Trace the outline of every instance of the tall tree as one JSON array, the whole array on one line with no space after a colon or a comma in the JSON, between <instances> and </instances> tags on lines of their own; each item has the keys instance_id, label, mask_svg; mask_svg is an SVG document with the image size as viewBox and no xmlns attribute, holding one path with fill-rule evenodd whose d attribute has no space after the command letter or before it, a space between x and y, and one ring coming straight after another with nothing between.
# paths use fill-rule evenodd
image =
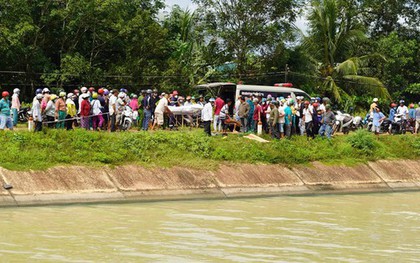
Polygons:
<instances>
[{"instance_id":1,"label":"tall tree","mask_svg":"<svg viewBox=\"0 0 420 263\"><path fill-rule=\"evenodd\" d=\"M168 60L168 67L164 74L172 77L163 80L163 85L168 88L175 88L183 90L190 88L206 80L211 75L214 63L217 58L217 52L212 44L206 45L204 40L197 27L198 19L196 13L188 10L182 10L179 6L175 5L169 15L165 20L164 25L168 32L168 43L171 55ZM211 56L207 55L211 52Z\"/></svg>"},{"instance_id":2,"label":"tall tree","mask_svg":"<svg viewBox=\"0 0 420 263\"><path fill-rule=\"evenodd\" d=\"M414 83L420 83L420 75L419 71L420 63L420 39L406 39L398 35L396 31L391 34L376 41L376 50L386 57L386 63L378 63L378 67L380 71L378 75L384 82L388 86L390 91L396 93L401 92L411 84Z\"/></svg>"},{"instance_id":3,"label":"tall tree","mask_svg":"<svg viewBox=\"0 0 420 263\"><path fill-rule=\"evenodd\" d=\"M118 83L129 84L149 81L143 76L148 75L159 75L165 68L168 55L165 51L165 42L166 32L157 19L158 12L164 7L163 0L45 0L26 1L20 0L12 1L0 0L0 55L2 59L0 63L0 69L4 71L23 71L25 79L20 78L23 87L30 84L32 89L36 86L45 85L62 87L79 85L81 83ZM2 75L5 82L17 82L13 75Z\"/></svg>"},{"instance_id":4,"label":"tall tree","mask_svg":"<svg viewBox=\"0 0 420 263\"><path fill-rule=\"evenodd\" d=\"M374 38L378 38L385 35L388 35L395 31L406 30L419 32L420 28L419 26L420 20L420 2L417 0L357 0L361 17L370 34Z\"/></svg>"},{"instance_id":5,"label":"tall tree","mask_svg":"<svg viewBox=\"0 0 420 263\"><path fill-rule=\"evenodd\" d=\"M289 39L292 28L292 24L296 17L298 5L301 1L293 0L194 0L194 2L199 4L199 14L203 19L206 25L207 34L217 41L218 45L228 54L227 61L234 62L237 66L237 72L243 74L254 67L260 61L252 58L256 55L262 57L266 54L275 52L276 42L284 42Z\"/></svg>"},{"instance_id":6,"label":"tall tree","mask_svg":"<svg viewBox=\"0 0 420 263\"><path fill-rule=\"evenodd\" d=\"M311 9L308 17L310 29L309 35L304 41L304 46L308 49L308 53L312 54L314 62L318 64L318 73L324 81L321 86L325 92L339 102L342 101L343 96L348 98L352 95L368 93L369 94L382 97L389 97L388 91L378 79L358 75L360 68L370 56L354 57L355 52L358 44L366 38L363 28L358 20L349 18L351 13L347 13L348 7L340 4L339 0L313 0L311 3Z\"/></svg>"}]
</instances>

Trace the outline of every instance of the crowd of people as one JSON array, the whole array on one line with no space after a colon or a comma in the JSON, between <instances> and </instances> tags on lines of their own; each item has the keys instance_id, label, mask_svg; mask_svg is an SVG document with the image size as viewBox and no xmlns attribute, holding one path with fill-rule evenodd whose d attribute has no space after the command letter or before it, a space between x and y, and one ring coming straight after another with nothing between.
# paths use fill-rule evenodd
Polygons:
<instances>
[{"instance_id":1,"label":"crowd of people","mask_svg":"<svg viewBox=\"0 0 420 263\"><path fill-rule=\"evenodd\" d=\"M219 96L215 99L210 99L202 113L202 118L205 125L205 132L211 136L211 122L213 122L213 131L225 133L229 125L234 127L230 129L234 131L239 127L241 132L256 132L260 133L265 132L276 139L289 138L294 135L306 136L313 139L318 135L322 137L326 137L331 138L337 120L331 106L331 101L327 98L314 98L307 100L300 96L296 97L296 101L290 96L287 98L281 97L275 98L269 95L265 98L258 96L239 96L236 101L233 107L233 113L229 114L233 102L228 99L224 101ZM405 125L406 122L412 123L413 129L413 133L417 133L420 127L420 104L416 109L414 104L410 104L409 107L405 106L405 101L401 100L398 105L394 102L390 104L390 112L387 118L381 111L379 107L379 100L374 98L368 113L368 118L372 123L372 130L375 134L379 134L381 130L380 126L386 118L390 122L389 130L396 119L396 116L400 116L402 120L400 125ZM210 114L214 110L214 115Z\"/></svg>"},{"instance_id":2,"label":"crowd of people","mask_svg":"<svg viewBox=\"0 0 420 263\"><path fill-rule=\"evenodd\" d=\"M95 89L94 87L83 87L68 93L62 91L55 95L47 88L36 90L32 103L31 112L31 117L34 122L34 131L40 131L45 127L71 130L77 127L95 131L106 130L113 132L117 131L121 125L122 115L127 106L132 113L133 122L139 126L142 130L146 131L150 128L154 129L164 125L171 118L168 106L178 107L192 105L196 104L204 106L204 97L200 95L197 99L193 96L188 96L184 97L180 96L176 90L169 94L162 93L159 95L157 89L142 90L139 95L133 93L129 94L127 89L123 88L119 90L115 89L111 90L104 88ZM21 107L20 98L20 89L14 89L11 101L9 91L3 91L0 103L0 130L7 128L12 130L18 123L18 112Z\"/></svg>"},{"instance_id":3,"label":"crowd of people","mask_svg":"<svg viewBox=\"0 0 420 263\"><path fill-rule=\"evenodd\" d=\"M36 90L31 109L31 116L35 124L34 131L41 131L44 127L70 130L79 127L89 130L115 132L120 128L123 112L127 106L133 113L133 120L141 130L158 129L162 127L170 127L174 117L170 108L175 107L198 105L202 108L200 122L206 134L211 135L215 133L227 134L228 131L247 133L267 133L276 139L289 138L293 135L306 135L309 139L318 136L331 138L336 117L331 108L331 103L329 99L314 98L309 101L300 96L294 98L274 97L269 95L265 98L261 96L240 96L234 101L228 98L224 100L221 96L214 98L206 98L201 95L196 98L192 96L181 97L176 90L170 93L158 93L158 90L142 90L139 96L133 93L129 94L127 89L111 90L105 88L83 87L70 93L62 91L54 94L47 88ZM11 98L9 92L3 90L0 102L0 130L7 128L11 129L18 124L18 113L21 106L19 98L20 90L14 89ZM413 103L406 107L403 99L399 104L391 103L388 119L392 122L397 115L401 116L405 120L415 121L415 134L420 126L420 107L415 108ZM372 103L368 114L372 119L372 131L379 133L381 124L386 118L379 107L379 100L375 98Z\"/></svg>"},{"instance_id":4,"label":"crowd of people","mask_svg":"<svg viewBox=\"0 0 420 263\"><path fill-rule=\"evenodd\" d=\"M290 97L286 98L282 97L275 98L268 94L267 99L260 96L239 96L233 106L233 113L231 110L233 102L228 98L225 102L220 96L215 99L211 98L202 111L202 118L206 133L211 135L211 122L213 122L213 131L225 133L231 125L234 132L238 128L242 133L253 132L266 133L271 135L274 139L289 138L294 134L299 135L307 134L308 138L314 138L317 134L331 138L333 125L335 120L335 115L331 110L330 101L327 99L322 100L318 97L312 101L305 101L303 96L296 97L296 101ZM214 107L214 115L211 114Z\"/></svg>"},{"instance_id":5,"label":"crowd of people","mask_svg":"<svg viewBox=\"0 0 420 263\"><path fill-rule=\"evenodd\" d=\"M158 102L167 95L163 93L158 97L158 91L149 89L142 91L140 97L136 93L129 94L127 89L113 90L102 88L96 89L92 87L82 87L80 90L76 89L71 93L60 92L59 95L51 94L50 90L47 88L37 90L32 106L32 114L35 124L35 131L40 131L45 124L51 128L65 128L70 130L78 126L85 129L98 131L102 130L117 131L121 125L122 115L127 106L133 113L132 119L138 123L142 130L148 130L156 111L160 110ZM139 118L138 111L142 109L142 118Z\"/></svg>"},{"instance_id":6,"label":"crowd of people","mask_svg":"<svg viewBox=\"0 0 420 263\"><path fill-rule=\"evenodd\" d=\"M379 134L381 130L381 127L385 120L388 120L389 126L384 128L391 134L392 124L396 122L396 118L399 117L401 118L401 125L411 126L414 134L417 134L420 127L420 101L416 109L415 104L412 103L407 107L404 100L400 100L398 104L394 102L389 105L390 110L387 118L378 105L379 99L375 98L372 103L367 117L372 119L372 130L375 134Z\"/></svg>"}]
</instances>

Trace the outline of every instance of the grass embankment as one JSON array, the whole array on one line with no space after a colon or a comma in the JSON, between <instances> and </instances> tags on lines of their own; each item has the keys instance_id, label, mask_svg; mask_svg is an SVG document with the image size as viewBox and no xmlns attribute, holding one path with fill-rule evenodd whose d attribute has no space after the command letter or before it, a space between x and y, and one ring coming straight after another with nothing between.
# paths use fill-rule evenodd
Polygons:
<instances>
[{"instance_id":1,"label":"grass embankment","mask_svg":"<svg viewBox=\"0 0 420 263\"><path fill-rule=\"evenodd\" d=\"M62 130L48 130L41 133L17 132L0 132L0 166L12 170L25 170L32 169L37 170L59 165L85 165L89 166L135 164L158 167L180 166L201 169L214 169L222 162L279 164L292 165L309 163L315 161L320 161L325 163L350 165L374 160L402 158L412 159L420 157L420 138L412 135L400 136L382 136L378 138L371 134L364 131L359 131L348 136L338 136L331 141L318 138L312 141L307 141L306 137L294 137L290 140L283 140L266 143L260 143L249 140L239 135L229 135L226 139L220 136L207 138L201 130L173 132L164 131L149 133L145 132L107 133L88 132L83 130L77 130L69 132Z\"/></svg>"}]
</instances>

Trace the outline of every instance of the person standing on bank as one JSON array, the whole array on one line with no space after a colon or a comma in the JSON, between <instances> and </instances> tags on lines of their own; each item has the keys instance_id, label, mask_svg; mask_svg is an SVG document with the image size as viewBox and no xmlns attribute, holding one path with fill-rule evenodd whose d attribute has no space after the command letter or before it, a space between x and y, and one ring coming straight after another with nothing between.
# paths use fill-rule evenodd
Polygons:
<instances>
[{"instance_id":1,"label":"person standing on bank","mask_svg":"<svg viewBox=\"0 0 420 263\"><path fill-rule=\"evenodd\" d=\"M201 113L201 118L203 122L204 126L204 132L209 136L211 136L211 124L213 120L213 106L215 102L215 100L214 98L210 98L208 103L206 103Z\"/></svg>"},{"instance_id":2,"label":"person standing on bank","mask_svg":"<svg viewBox=\"0 0 420 263\"><path fill-rule=\"evenodd\" d=\"M326 112L322 114L321 127L319 131L320 136L323 137L326 135L328 139L331 139L333 126L335 120L335 116L333 112L331 111L331 107L330 105L326 105Z\"/></svg>"},{"instance_id":3,"label":"person standing on bank","mask_svg":"<svg viewBox=\"0 0 420 263\"><path fill-rule=\"evenodd\" d=\"M415 126L415 130L414 134L417 134L420 127L420 102L419 102L415 112L415 121L416 119Z\"/></svg>"},{"instance_id":4,"label":"person standing on bank","mask_svg":"<svg viewBox=\"0 0 420 263\"><path fill-rule=\"evenodd\" d=\"M12 101L11 110L12 108L13 116L13 126L17 126L18 120L18 113L20 109L21 105L19 98L20 92L20 90L16 88L16 89L13 90Z\"/></svg>"},{"instance_id":5,"label":"person standing on bank","mask_svg":"<svg viewBox=\"0 0 420 263\"><path fill-rule=\"evenodd\" d=\"M65 92L61 92L59 93L59 97L57 100L55 104L55 112L56 110L55 116L58 121L56 125L56 128L60 129L64 129L64 125L65 123L64 121L66 117L67 113L66 104L65 100L66 94Z\"/></svg>"},{"instance_id":6,"label":"person standing on bank","mask_svg":"<svg viewBox=\"0 0 420 263\"><path fill-rule=\"evenodd\" d=\"M221 127L222 123L219 118L220 112L222 108L225 104L224 100L222 99L220 95L217 95L217 97L215 101L215 105L214 122L214 130L215 132L219 132L221 131Z\"/></svg>"},{"instance_id":7,"label":"person standing on bank","mask_svg":"<svg viewBox=\"0 0 420 263\"><path fill-rule=\"evenodd\" d=\"M155 115L154 122L152 127L152 131L154 129L157 124L158 129L159 127L164 125L164 119L165 113L171 114L171 112L168 107L169 101L168 102L169 95L165 93L163 93L163 97L159 100L158 104L155 110Z\"/></svg>"},{"instance_id":8,"label":"person standing on bank","mask_svg":"<svg viewBox=\"0 0 420 263\"><path fill-rule=\"evenodd\" d=\"M68 93L67 96L66 104L67 114L66 119L67 119L65 123L67 131L68 130L72 130L73 128L74 119L73 119L76 115L77 111L76 106L74 101L75 95L72 93Z\"/></svg>"},{"instance_id":9,"label":"person standing on bank","mask_svg":"<svg viewBox=\"0 0 420 263\"><path fill-rule=\"evenodd\" d=\"M315 135L313 131L313 107L311 106L309 101L305 101L304 103L304 107L302 113L302 121L303 121L305 125L306 135L307 133L307 138L312 137L313 140L315 137Z\"/></svg>"},{"instance_id":10,"label":"person standing on bank","mask_svg":"<svg viewBox=\"0 0 420 263\"><path fill-rule=\"evenodd\" d=\"M117 128L116 116L117 112L116 105L118 93L118 90L114 89L113 91L112 89L112 94L109 99L109 113L110 123L109 121L110 126L110 130L111 132L115 132Z\"/></svg>"},{"instance_id":11,"label":"person standing on bank","mask_svg":"<svg viewBox=\"0 0 420 263\"><path fill-rule=\"evenodd\" d=\"M50 95L49 99L43 113L43 115L45 115L47 122L48 129L49 128L54 128L55 126L55 122L57 118L56 115L56 103L57 97L55 94L51 94L53 95ZM41 103L41 110L42 108L42 101Z\"/></svg>"},{"instance_id":12,"label":"person standing on bank","mask_svg":"<svg viewBox=\"0 0 420 263\"><path fill-rule=\"evenodd\" d=\"M247 131L248 120L248 116L250 108L244 97L241 97L240 100L241 102L239 106L238 113L238 117L240 118L241 126L241 131L244 133L248 132Z\"/></svg>"},{"instance_id":13,"label":"person standing on bank","mask_svg":"<svg viewBox=\"0 0 420 263\"><path fill-rule=\"evenodd\" d=\"M92 95L91 107L92 117L92 127L94 131L100 131L104 122L104 120L102 114L102 108L101 103L98 99L98 93L94 92Z\"/></svg>"},{"instance_id":14,"label":"person standing on bank","mask_svg":"<svg viewBox=\"0 0 420 263\"><path fill-rule=\"evenodd\" d=\"M81 125L83 129L89 130L89 118L91 107L89 100L90 95L88 94L90 93L85 93L83 94L82 95L82 99L83 99L80 106L81 110L80 112L81 120Z\"/></svg>"},{"instance_id":15,"label":"person standing on bank","mask_svg":"<svg viewBox=\"0 0 420 263\"><path fill-rule=\"evenodd\" d=\"M280 126L278 125L279 119L279 112L277 108L277 107L279 104L277 101L273 103L270 103L270 109L271 109L269 118L268 122L270 127L270 131L272 138L276 139L280 139L280 136L278 128Z\"/></svg>"},{"instance_id":16,"label":"person standing on bank","mask_svg":"<svg viewBox=\"0 0 420 263\"><path fill-rule=\"evenodd\" d=\"M142 103L142 105L144 112L143 111L144 117L143 115L142 130L147 132L149 125L152 115L152 105L153 101L151 96L152 92L151 88L147 90L147 95L143 98Z\"/></svg>"},{"instance_id":17,"label":"person standing on bank","mask_svg":"<svg viewBox=\"0 0 420 263\"><path fill-rule=\"evenodd\" d=\"M41 102L43 98L43 95L41 94L37 94L34 101L33 100L32 112L33 120L34 118L35 127L34 131L37 132L42 131L42 115Z\"/></svg>"},{"instance_id":18,"label":"person standing on bank","mask_svg":"<svg viewBox=\"0 0 420 263\"><path fill-rule=\"evenodd\" d=\"M0 130L4 130L6 126L9 130L13 130L13 124L12 120L10 116L10 103L8 97L9 99L9 92L5 91L3 92L2 93L2 98L0 101Z\"/></svg>"},{"instance_id":19,"label":"person standing on bank","mask_svg":"<svg viewBox=\"0 0 420 263\"><path fill-rule=\"evenodd\" d=\"M379 135L380 131L380 127L382 123L386 118L384 114L381 111L379 107L377 107L374 109L373 116L373 128L375 135Z\"/></svg>"},{"instance_id":20,"label":"person standing on bank","mask_svg":"<svg viewBox=\"0 0 420 263\"><path fill-rule=\"evenodd\" d=\"M285 131L285 135L289 140L291 137L292 127L293 121L292 117L292 112L291 105L293 104L291 100L290 100L286 102L286 107L284 108L285 120L285 125L284 123Z\"/></svg>"},{"instance_id":21,"label":"person standing on bank","mask_svg":"<svg viewBox=\"0 0 420 263\"><path fill-rule=\"evenodd\" d=\"M257 98L254 98L253 101L254 106L253 121L252 125L254 132L257 132L258 130L258 125L261 121L262 109L261 105L259 105L259 102Z\"/></svg>"}]
</instances>

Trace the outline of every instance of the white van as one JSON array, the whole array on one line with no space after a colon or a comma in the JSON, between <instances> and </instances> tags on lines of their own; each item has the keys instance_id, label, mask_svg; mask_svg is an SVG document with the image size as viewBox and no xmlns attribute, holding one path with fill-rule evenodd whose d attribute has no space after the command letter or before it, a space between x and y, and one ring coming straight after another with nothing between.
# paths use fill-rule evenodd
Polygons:
<instances>
[{"instance_id":1,"label":"white van","mask_svg":"<svg viewBox=\"0 0 420 263\"><path fill-rule=\"evenodd\" d=\"M276 84L276 86L247 85L236 84L232 83L210 83L196 86L198 90L199 94L212 96L213 97L220 95L223 100L228 98L233 101L240 96L254 96L266 98L270 94L273 98L282 97L287 98L289 95L290 97L293 92L295 96L303 96L306 100L310 100L310 96L305 92L299 89L293 88L291 87L292 85L288 83L284 84Z\"/></svg>"}]
</instances>

